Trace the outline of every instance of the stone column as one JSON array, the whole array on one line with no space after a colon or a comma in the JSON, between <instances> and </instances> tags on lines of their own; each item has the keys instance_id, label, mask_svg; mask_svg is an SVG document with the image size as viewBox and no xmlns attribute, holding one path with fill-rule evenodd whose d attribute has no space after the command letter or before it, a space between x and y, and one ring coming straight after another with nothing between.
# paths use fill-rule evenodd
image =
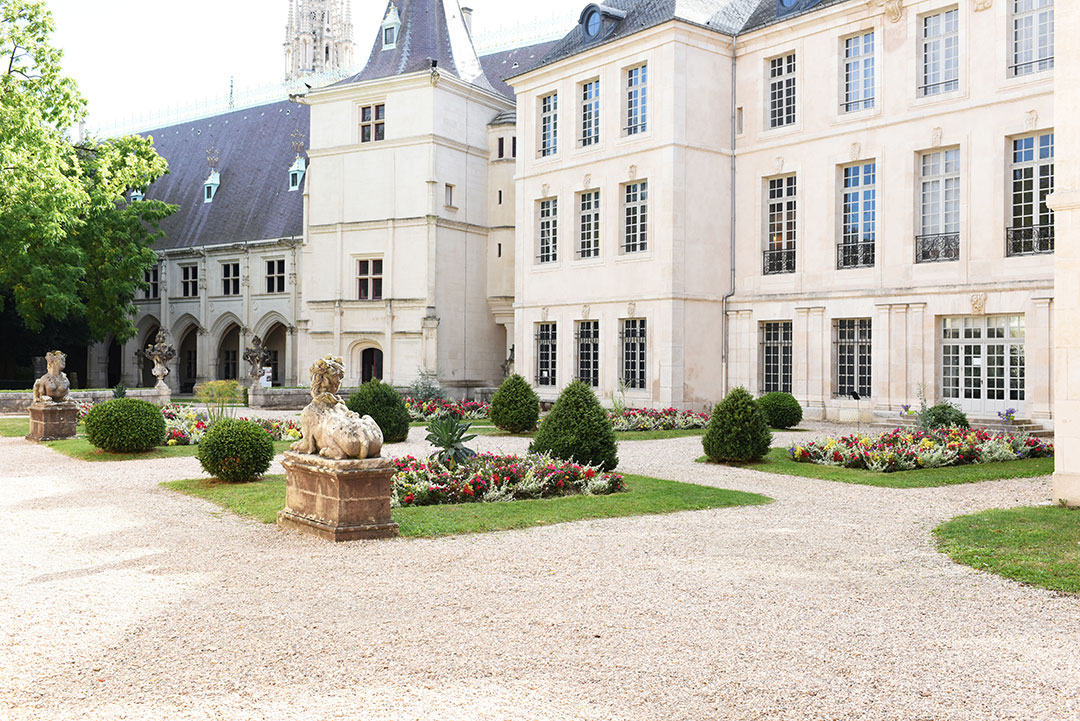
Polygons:
<instances>
[{"instance_id":1,"label":"stone column","mask_svg":"<svg viewBox=\"0 0 1080 721\"><path fill-rule=\"evenodd\" d=\"M792 331L792 393L805 407L808 403L810 391L809 390L810 359L811 355L809 348L811 341L809 323L810 307L795 308L795 314Z\"/></svg>"},{"instance_id":2,"label":"stone column","mask_svg":"<svg viewBox=\"0 0 1080 721\"><path fill-rule=\"evenodd\" d=\"M1053 299L1049 297L1032 298L1032 309L1027 316L1025 326L1025 370L1026 399L1024 416L1033 420L1045 422L1052 418L1053 368L1053 327L1052 323Z\"/></svg>"},{"instance_id":3,"label":"stone column","mask_svg":"<svg viewBox=\"0 0 1080 721\"><path fill-rule=\"evenodd\" d=\"M899 404L904 403L907 396L908 363L907 340L907 304L898 304L890 306L890 325L889 344L892 351L887 360L889 371L889 392L890 410L895 410Z\"/></svg>"},{"instance_id":4,"label":"stone column","mask_svg":"<svg viewBox=\"0 0 1080 721\"><path fill-rule=\"evenodd\" d=\"M872 351L872 393L875 411L886 415L890 408L890 364L892 335L890 331L890 306L886 304L878 304L876 308L876 316L873 320L872 331L873 336Z\"/></svg>"},{"instance_id":5,"label":"stone column","mask_svg":"<svg viewBox=\"0 0 1080 721\"><path fill-rule=\"evenodd\" d=\"M931 393L931 379L934 365L932 360L927 360L929 350L932 357L936 336L932 324L928 327L925 312L927 303L912 303L907 306L908 337L907 350L907 387L906 396L900 403L916 405L920 386L928 397ZM924 347L929 340L930 349Z\"/></svg>"},{"instance_id":6,"label":"stone column","mask_svg":"<svg viewBox=\"0 0 1080 721\"><path fill-rule=\"evenodd\" d=\"M1055 169L1055 192L1048 203L1055 212L1055 231L1054 378L1053 383L1056 457L1053 493L1054 500L1080 507L1080 324L1076 323L1080 315L1080 86L1070 78L1070 70L1080 66L1080 43L1074 41L1080 34L1080 2L1062 2L1055 9L1055 34L1060 39L1056 57L1055 108L1055 136L1057 165Z\"/></svg>"}]
</instances>

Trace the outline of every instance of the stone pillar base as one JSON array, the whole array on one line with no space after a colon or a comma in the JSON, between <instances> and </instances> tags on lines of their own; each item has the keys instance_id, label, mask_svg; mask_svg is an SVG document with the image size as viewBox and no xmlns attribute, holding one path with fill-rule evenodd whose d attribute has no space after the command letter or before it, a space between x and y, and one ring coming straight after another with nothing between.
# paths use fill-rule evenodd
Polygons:
<instances>
[{"instance_id":1,"label":"stone pillar base","mask_svg":"<svg viewBox=\"0 0 1080 721\"><path fill-rule=\"evenodd\" d=\"M1053 499L1055 503L1062 503L1067 506L1073 508L1080 507L1080 474L1076 473L1056 472L1053 477Z\"/></svg>"},{"instance_id":2,"label":"stone pillar base","mask_svg":"<svg viewBox=\"0 0 1080 721\"><path fill-rule=\"evenodd\" d=\"M171 388L165 383L163 379L159 379L154 388L158 393L158 404L163 406L171 404Z\"/></svg>"},{"instance_id":3,"label":"stone pillar base","mask_svg":"<svg viewBox=\"0 0 1080 721\"><path fill-rule=\"evenodd\" d=\"M27 440L38 442L73 438L77 435L78 415L78 406L74 402L66 401L62 403L47 403L35 402L29 407L30 421L30 433L26 436Z\"/></svg>"},{"instance_id":4,"label":"stone pillar base","mask_svg":"<svg viewBox=\"0 0 1080 721\"><path fill-rule=\"evenodd\" d=\"M279 513L277 521L279 525L335 542L396 537L399 526L391 520L392 478L396 471L390 460L381 458L337 461L314 455L291 452L286 452L282 464L286 471L286 508Z\"/></svg>"}]
</instances>

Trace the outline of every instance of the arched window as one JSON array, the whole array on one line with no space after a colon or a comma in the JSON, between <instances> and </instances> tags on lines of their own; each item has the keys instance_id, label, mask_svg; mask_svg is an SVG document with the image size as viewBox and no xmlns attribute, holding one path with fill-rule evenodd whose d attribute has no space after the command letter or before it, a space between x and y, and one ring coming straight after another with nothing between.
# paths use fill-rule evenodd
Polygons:
<instances>
[{"instance_id":1,"label":"arched window","mask_svg":"<svg viewBox=\"0 0 1080 721\"><path fill-rule=\"evenodd\" d=\"M383 352L375 348L367 348L362 352L361 359L361 378L362 382L367 382L373 379L383 380Z\"/></svg>"}]
</instances>

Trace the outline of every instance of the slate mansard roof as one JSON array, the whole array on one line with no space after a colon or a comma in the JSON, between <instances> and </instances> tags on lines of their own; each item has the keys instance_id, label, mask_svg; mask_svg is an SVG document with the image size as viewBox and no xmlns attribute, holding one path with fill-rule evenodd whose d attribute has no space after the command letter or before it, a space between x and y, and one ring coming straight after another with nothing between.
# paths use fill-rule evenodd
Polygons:
<instances>
[{"instance_id":1,"label":"slate mansard roof","mask_svg":"<svg viewBox=\"0 0 1080 721\"><path fill-rule=\"evenodd\" d=\"M801 11L779 17L777 0L605 0L600 6L625 13L626 17L620 20L611 20L613 26L600 40L588 40L578 24L568 34L554 44L550 51L534 67L550 64L587 50L673 20L681 20L705 27L727 35L739 35L803 14L851 0L821 0ZM529 68L514 73L521 76Z\"/></svg>"},{"instance_id":2,"label":"slate mansard roof","mask_svg":"<svg viewBox=\"0 0 1080 721\"><path fill-rule=\"evenodd\" d=\"M147 189L146 198L179 205L179 211L161 222L165 237L156 246L157 250L220 245L241 242L303 236L303 184L298 191L289 191L289 170L297 156L293 148L293 134L299 132L307 141L310 125L310 108L287 101L227 113L191 122L142 133L153 138L156 151L168 161L170 171ZM206 152L213 146L218 152L220 185L211 203L204 203L204 182L210 173Z\"/></svg>"}]
</instances>

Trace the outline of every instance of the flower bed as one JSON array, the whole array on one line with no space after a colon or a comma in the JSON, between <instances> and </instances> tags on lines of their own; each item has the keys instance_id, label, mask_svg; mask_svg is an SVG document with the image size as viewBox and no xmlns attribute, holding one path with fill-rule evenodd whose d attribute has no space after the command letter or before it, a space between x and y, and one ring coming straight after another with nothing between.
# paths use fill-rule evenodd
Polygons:
<instances>
[{"instance_id":1,"label":"flower bed","mask_svg":"<svg viewBox=\"0 0 1080 721\"><path fill-rule=\"evenodd\" d=\"M475 456L451 469L430 458L425 461L409 456L393 460L398 471L393 480L392 506L400 507L477 502L496 502L573 495L604 495L626 490L622 475L601 472L595 468L556 460L544 455L508 456L483 454Z\"/></svg>"},{"instance_id":2,"label":"flower bed","mask_svg":"<svg viewBox=\"0 0 1080 721\"><path fill-rule=\"evenodd\" d=\"M240 417L239 420L245 420L253 422L259 425L266 430L274 441L293 441L300 440L302 436L301 427L298 421L290 419L273 419L253 417L252 418Z\"/></svg>"},{"instance_id":3,"label":"flower bed","mask_svg":"<svg viewBox=\"0 0 1080 721\"><path fill-rule=\"evenodd\" d=\"M790 447L788 452L794 461L822 465L867 470L886 473L924 468L933 468L1047 457L1054 455L1054 445L1037 438L979 430L945 428L927 432L898 429L873 437L858 435L827 439Z\"/></svg>"},{"instance_id":4,"label":"flower bed","mask_svg":"<svg viewBox=\"0 0 1080 721\"><path fill-rule=\"evenodd\" d=\"M410 415L410 420L414 422L427 422L435 419L450 418L469 420L480 420L488 418L490 411L490 404L482 402L437 399L433 400L423 400L407 397L404 400Z\"/></svg>"},{"instance_id":5,"label":"flower bed","mask_svg":"<svg viewBox=\"0 0 1080 721\"><path fill-rule=\"evenodd\" d=\"M198 445L211 424L208 414L203 411L196 410L191 407L173 404L161 407L162 413L166 421L166 445L172 446L181 445ZM259 425L266 430L274 441L297 440L301 438L300 424L295 420L289 419L284 420L261 418L240 418L240 420L249 420Z\"/></svg>"},{"instance_id":6,"label":"flower bed","mask_svg":"<svg viewBox=\"0 0 1080 721\"><path fill-rule=\"evenodd\" d=\"M696 429L703 429L707 427L709 422L709 415L687 411L681 411L673 408L661 409L626 409L619 413L609 413L616 431L654 431Z\"/></svg>"}]
</instances>

